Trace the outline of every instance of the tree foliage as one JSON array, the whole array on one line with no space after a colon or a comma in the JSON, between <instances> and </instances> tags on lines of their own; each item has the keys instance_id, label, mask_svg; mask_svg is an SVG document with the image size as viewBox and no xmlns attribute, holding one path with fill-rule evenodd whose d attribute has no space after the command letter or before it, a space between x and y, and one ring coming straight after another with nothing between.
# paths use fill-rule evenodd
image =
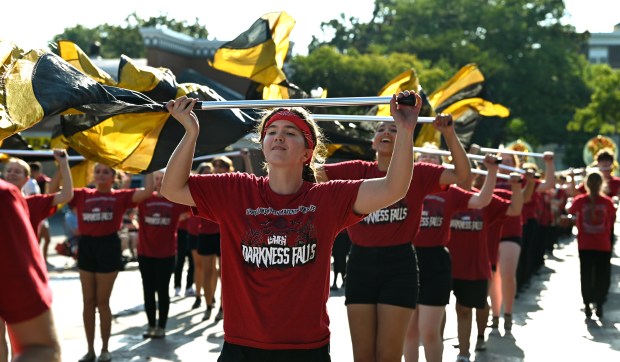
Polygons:
<instances>
[{"instance_id":1,"label":"tree foliage","mask_svg":"<svg viewBox=\"0 0 620 362\"><path fill-rule=\"evenodd\" d=\"M64 32L53 37L54 44L59 40L69 40L74 42L85 51L91 54L95 52L94 44L100 45L99 49L95 50L104 58L116 58L123 54L133 58L144 57L146 52L139 29L143 27L164 27L197 38L206 38L209 34L205 26L200 23L197 17L193 23L168 18L168 16L164 14L146 19L142 19L135 12L126 17L124 24L116 25L105 23L92 28L87 28L81 25L77 25L71 28L66 28Z\"/></svg>"},{"instance_id":2,"label":"tree foliage","mask_svg":"<svg viewBox=\"0 0 620 362\"><path fill-rule=\"evenodd\" d=\"M422 87L426 89L435 88L447 77L451 76L455 70L446 65L431 68L428 61L421 61L415 55L400 53L391 53L387 55L374 54L360 54L354 50L346 54L342 54L333 47L325 46L318 48L307 56L298 56L292 59L291 66L294 70L290 78L303 89L310 89L321 87L328 90L328 97L345 97L368 96L376 95L388 82L401 73L412 67L416 70Z\"/></svg>"},{"instance_id":3,"label":"tree foliage","mask_svg":"<svg viewBox=\"0 0 620 362\"><path fill-rule=\"evenodd\" d=\"M510 128L493 126L484 128L487 138L496 142L510 141L516 130L529 132L520 136L532 144L559 142L566 133L566 126L577 108L585 106L590 92L581 77L586 63L580 52L585 39L571 27L560 22L565 10L562 0L376 0L372 19L367 23L343 17L323 23L323 29L331 29L335 36L327 43L346 55L354 52L365 53L379 50L386 54L397 52L414 54L431 68L438 64L446 64L455 69L472 62L477 63L485 74L487 87L491 93L491 100L505 105L511 109L511 117L518 119ZM321 44L315 40L309 49L314 52ZM447 73L445 80L452 75Z\"/></svg>"},{"instance_id":4,"label":"tree foliage","mask_svg":"<svg viewBox=\"0 0 620 362\"><path fill-rule=\"evenodd\" d=\"M585 107L578 109L573 120L569 124L569 129L571 130L591 132L600 134L617 133L620 128L620 72L612 69L607 65L591 65L586 73L585 79L587 83L593 91L590 99L590 103Z\"/></svg>"}]
</instances>

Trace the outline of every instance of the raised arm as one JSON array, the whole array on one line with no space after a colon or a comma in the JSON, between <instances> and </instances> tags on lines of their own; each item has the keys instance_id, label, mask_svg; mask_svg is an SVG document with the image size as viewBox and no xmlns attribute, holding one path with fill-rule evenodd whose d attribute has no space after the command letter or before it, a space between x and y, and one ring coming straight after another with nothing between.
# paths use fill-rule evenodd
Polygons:
<instances>
[{"instance_id":1,"label":"raised arm","mask_svg":"<svg viewBox=\"0 0 620 362\"><path fill-rule=\"evenodd\" d=\"M535 190L537 192L544 192L550 190L555 187L555 175L554 156L553 152L546 151L548 152L544 152L543 158L545 163L545 180L538 185Z\"/></svg>"},{"instance_id":2,"label":"raised arm","mask_svg":"<svg viewBox=\"0 0 620 362\"><path fill-rule=\"evenodd\" d=\"M438 114L434 123L436 128L441 132L447 146L451 153L454 169L447 169L443 171L438 182L442 185L457 184L465 181L471 177L471 172L469 160L463 147L458 138L454 129L454 123L451 115ZM449 117L450 122L438 122L439 117Z\"/></svg>"},{"instance_id":3,"label":"raised arm","mask_svg":"<svg viewBox=\"0 0 620 362\"><path fill-rule=\"evenodd\" d=\"M385 177L381 178L364 180L359 190L354 206L354 211L359 214L367 214L390 205L403 198L408 190L413 172L413 134L417 121L422 102L420 96L412 91L405 91L398 94L398 99L409 96L409 94L414 94L416 101L415 107L398 104L396 94L392 98L390 105L390 111L397 127L397 134L391 160Z\"/></svg>"},{"instance_id":4,"label":"raised arm","mask_svg":"<svg viewBox=\"0 0 620 362\"><path fill-rule=\"evenodd\" d=\"M521 214L522 209L524 201L523 200L523 192L521 186L521 178L520 174L516 173L510 173L510 180L512 194L511 199L511 203L509 207L506 212L506 216L517 216Z\"/></svg>"},{"instance_id":5,"label":"raised arm","mask_svg":"<svg viewBox=\"0 0 620 362\"><path fill-rule=\"evenodd\" d=\"M498 167L498 157L490 154L485 156L484 163L487 170L487 174L484 182L482 187L479 192L473 195L468 202L468 208L474 209L478 209L482 208L486 206L490 203L496 183Z\"/></svg>"},{"instance_id":6,"label":"raised arm","mask_svg":"<svg viewBox=\"0 0 620 362\"><path fill-rule=\"evenodd\" d=\"M199 133L199 126L198 119L192 111L192 109L197 99L191 99L184 96L173 101L169 101L166 106L168 110L182 125L185 129L185 134L171 156L167 165L160 192L165 197L171 201L190 206L196 206L190 192L187 182L190 174L193 160L195 147Z\"/></svg>"},{"instance_id":7,"label":"raised arm","mask_svg":"<svg viewBox=\"0 0 620 362\"><path fill-rule=\"evenodd\" d=\"M244 171L249 174L253 174L254 172L249 150L247 148L243 148L240 152L244 165Z\"/></svg>"},{"instance_id":8,"label":"raised arm","mask_svg":"<svg viewBox=\"0 0 620 362\"><path fill-rule=\"evenodd\" d=\"M138 203L146 199L152 195L154 190L154 176L152 172L151 174L145 175L144 179L145 183L145 187L136 189L133 195L132 200L134 203Z\"/></svg>"},{"instance_id":9,"label":"raised arm","mask_svg":"<svg viewBox=\"0 0 620 362\"><path fill-rule=\"evenodd\" d=\"M60 177L62 181L62 187L59 191L55 193L53 201L52 200L53 205L56 205L69 202L73 197L74 193L73 190L73 186L72 177L69 166L68 159L65 149L56 149L53 154L56 161L58 165L58 172L56 175L56 182L54 187L50 186L50 190L54 189L55 192L58 188L58 183L59 185L58 177Z\"/></svg>"}]
</instances>

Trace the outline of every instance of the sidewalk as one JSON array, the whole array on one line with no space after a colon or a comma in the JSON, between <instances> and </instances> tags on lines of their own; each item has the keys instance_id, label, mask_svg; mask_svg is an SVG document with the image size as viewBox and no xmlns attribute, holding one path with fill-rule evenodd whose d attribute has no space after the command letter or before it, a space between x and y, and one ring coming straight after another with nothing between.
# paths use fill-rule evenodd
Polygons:
<instances>
[{"instance_id":1,"label":"sidewalk","mask_svg":"<svg viewBox=\"0 0 620 362\"><path fill-rule=\"evenodd\" d=\"M585 319L579 288L579 265L576 242L572 237L562 241L541 272L533 278L528 289L517 298L513 315L514 323L512 335L505 335L503 329L488 335L487 351L472 355L472 360L481 362L502 361L508 362L527 361L620 361L620 242L617 243L612 261L612 285L602 321ZM142 334L146 327L146 317L143 311L141 281L136 263L130 263L127 270L119 273L111 299L111 306L114 316L110 349L116 361L216 361L223 342L223 322L214 322L215 311L209 321L201 321L204 311L204 302L200 309L191 310L194 297L172 297L166 338L159 340L142 339ZM71 259L51 253L50 262L56 267L49 272L54 295L53 312L62 347L64 361L75 361L86 352L81 312L82 308L79 277ZM351 349L343 289L333 293L328 303L332 335L331 342L332 360L338 362L352 361ZM456 319L453 299L447 309L447 322L445 333L444 361L454 361L456 357ZM100 349L99 330L96 334L96 350ZM54 245L62 237L54 237L50 253ZM475 330L472 334L472 351L476 336ZM420 361L424 361L422 348Z\"/></svg>"}]
</instances>

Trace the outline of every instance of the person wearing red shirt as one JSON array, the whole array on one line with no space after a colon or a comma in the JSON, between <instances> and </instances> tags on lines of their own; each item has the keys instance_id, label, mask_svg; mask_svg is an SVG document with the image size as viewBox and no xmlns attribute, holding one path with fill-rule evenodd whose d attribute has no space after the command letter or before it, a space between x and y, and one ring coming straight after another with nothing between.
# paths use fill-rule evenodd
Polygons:
<instances>
[{"instance_id":1,"label":"person wearing red shirt","mask_svg":"<svg viewBox=\"0 0 620 362\"><path fill-rule=\"evenodd\" d=\"M442 360L443 348L443 342L441 334L442 325L445 315L445 307L449 302L452 280L450 255L446 247L448 241L450 237L450 225L448 221L455 212L467 209L479 209L485 207L491 201L498 165L498 160L495 156L487 155L484 162L490 176L486 178L481 190L477 193L466 191L456 186L450 186L446 191L425 196L420 228L413 241L416 250L419 273L419 285L418 308L414 311L409 323L405 343L405 362L417 362L419 358L419 351L420 339L423 343L426 361L433 362ZM438 156L434 158L424 157L424 159L441 165L441 160Z\"/></svg>"},{"instance_id":2,"label":"person wearing red shirt","mask_svg":"<svg viewBox=\"0 0 620 362\"><path fill-rule=\"evenodd\" d=\"M595 303L596 314L601 320L603 316L603 305L606 300L610 285L611 271L611 259L612 245L609 235L615 222L616 212L612 201L609 197L602 194L602 188L604 181L604 177L601 172L593 171L586 176L585 186L588 193L576 196L567 212L576 215L577 238L580 263L581 285L581 292L585 308L586 317L590 318L592 314L592 303Z\"/></svg>"},{"instance_id":3,"label":"person wearing red shirt","mask_svg":"<svg viewBox=\"0 0 620 362\"><path fill-rule=\"evenodd\" d=\"M188 263L188 267L185 284L186 288L191 290L194 283L194 267L189 244L188 224L189 218L179 221L177 232L177 256L175 264L174 279L174 289L175 291L174 296L176 297L180 296L181 292L183 272L186 258Z\"/></svg>"},{"instance_id":4,"label":"person wearing red shirt","mask_svg":"<svg viewBox=\"0 0 620 362\"><path fill-rule=\"evenodd\" d=\"M53 156L57 163L60 171L60 175L55 175L56 183L61 176L64 184L61 191L49 194L33 194L28 196L24 196L29 210L28 215L31 225L34 230L39 230L39 225L48 217L54 214L58 204L68 202L73 196L72 181L68 163L68 159L64 150L54 150ZM6 181L15 186L20 190L23 190L23 186L30 180L30 168L29 164L19 158L11 157L7 162L4 168L4 176ZM0 317L0 351L7 351L4 329L4 322Z\"/></svg>"},{"instance_id":5,"label":"person wearing red shirt","mask_svg":"<svg viewBox=\"0 0 620 362\"><path fill-rule=\"evenodd\" d=\"M68 160L65 150L54 150L53 156L58 165L59 171L52 182L55 185L59 185L59 182L62 178L62 189L55 193L57 186L50 190L53 193L47 194L34 194L25 197L30 213L30 220L34 230L39 230L39 226L42 221L56 212L57 205L68 202L73 198L73 185ZM30 178L30 166L23 160L16 158L10 158L4 168L4 176L6 181L16 186L21 190L24 185Z\"/></svg>"},{"instance_id":6,"label":"person wearing red shirt","mask_svg":"<svg viewBox=\"0 0 620 362\"><path fill-rule=\"evenodd\" d=\"M604 183L601 189L604 194L611 198L619 196L620 190L620 177L611 175L614 170L614 164L615 158L613 153L607 149L601 149L594 157L596 161L593 167L596 167L601 173L605 182ZM574 196L587 193L584 181L575 189L568 189L570 196Z\"/></svg>"},{"instance_id":7,"label":"person wearing red shirt","mask_svg":"<svg viewBox=\"0 0 620 362\"><path fill-rule=\"evenodd\" d=\"M198 240L197 251L203 266L203 273L202 275L204 295L206 307L205 313L202 320L209 320L211 316L214 305L215 299L214 295L217 287L218 274L218 265L220 265L221 250L219 224L208 220L202 219L201 233ZM232 160L225 156L214 158L211 163L207 163L216 174L231 172L235 171ZM223 309L221 303L221 295L220 298L220 307L218 312L215 317L216 322L223 319Z\"/></svg>"},{"instance_id":8,"label":"person wearing red shirt","mask_svg":"<svg viewBox=\"0 0 620 362\"><path fill-rule=\"evenodd\" d=\"M329 320L326 307L329 291L331 248L336 235L344 228L359 221L363 216L400 200L407 192L413 171L413 134L422 101L419 95L406 91L392 97L390 109L398 130L392 161L385 177L368 180L316 182L315 172L316 162L322 161L320 150L324 150L320 130L309 114L302 108L279 108L266 113L257 127L268 172L268 178L242 173L231 173L190 176L191 163L199 131L199 123L192 110L196 100L182 97L167 104L167 108L187 131L169 161L161 193L172 201L196 207L194 213L220 223L222 266L222 299L227 315L224 323L225 341L219 361L247 360L258 361L329 361ZM415 106L405 106L397 101L404 97L415 97Z\"/></svg>"},{"instance_id":9,"label":"person wearing red shirt","mask_svg":"<svg viewBox=\"0 0 620 362\"><path fill-rule=\"evenodd\" d=\"M80 237L78 243L78 266L83 297L83 319L88 351L79 361L86 362L95 360L94 343L96 310L99 312L102 346L98 361L103 362L111 360L111 356L108 350L108 342L110 337L112 316L109 304L109 300L118 271L122 269L121 242L118 232L121 228L123 216L126 210L149 197L153 191L153 180L151 175L145 176L145 187L138 189L113 189L116 171L108 166L101 164L96 164L94 170L94 189L84 188L74 190L74 197L68 206L75 208L78 219L78 226Z\"/></svg>"},{"instance_id":10,"label":"person wearing red shirt","mask_svg":"<svg viewBox=\"0 0 620 362\"><path fill-rule=\"evenodd\" d=\"M142 335L146 338L165 338L165 330L168 316L170 301L168 289L174 266L177 248L176 243L176 227L180 218L188 211L188 207L168 201L159 193L164 172L157 171L153 173L155 191L152 196L144 200L138 204L138 220L139 226L138 259L144 294L144 304L149 326L147 331ZM159 310L159 319L155 316Z\"/></svg>"},{"instance_id":11,"label":"person wearing red shirt","mask_svg":"<svg viewBox=\"0 0 620 362\"><path fill-rule=\"evenodd\" d=\"M61 360L60 348L51 311L52 293L48 283L45 263L40 252L35 232L29 220L29 209L19 189L4 180L0 180L0 227L3 232L3 241L0 247L0 283L0 288L3 292L0 301L0 318L6 321L10 336L14 359L21 361L48 361L55 362ZM4 336L4 321L0 330Z\"/></svg>"},{"instance_id":12,"label":"person wearing red shirt","mask_svg":"<svg viewBox=\"0 0 620 362\"><path fill-rule=\"evenodd\" d=\"M439 165L417 161L409 190L404 198L365 217L363 221L348 228L352 244L347 267L347 283L345 289L345 298L354 358L358 360L370 356L389 361L401 359L407 327L412 314L417 307L418 285L418 270L413 239L419 228L423 202L426 195L442 191L448 185L470 176L470 168L465 152L456 135L450 115L439 114L434 121L435 128L441 132L452 154L455 168L447 169ZM376 152L376 162L350 161L324 165L325 175L319 178L332 180L341 179L352 180L382 177L391 163L394 152L394 137L398 134L394 124L379 123L371 145Z\"/></svg>"},{"instance_id":13,"label":"person wearing red shirt","mask_svg":"<svg viewBox=\"0 0 620 362\"><path fill-rule=\"evenodd\" d=\"M523 203L520 183L518 178L511 178L512 196L510 201L502 199L494 195L489 205L481 209L469 209L455 213L450 223L451 235L447 246L452 257L452 264L453 292L456 298L456 308L459 349L458 362L468 362L470 354L470 339L472 323L472 309L477 309L477 318L478 340L482 339L479 348L484 344L484 332L486 327L488 315L487 305L488 281L491 276L491 266L488 256L487 237L488 227L494 223L502 220L509 216L520 215ZM474 182L474 177L467 182L458 183L458 186L466 190L470 191Z\"/></svg>"},{"instance_id":14,"label":"person wearing red shirt","mask_svg":"<svg viewBox=\"0 0 620 362\"><path fill-rule=\"evenodd\" d=\"M492 316L490 328L499 329L499 320L502 307L504 311L504 328L508 332L512 325L512 314L516 290L516 273L521 247L523 230L522 215L508 216L502 221L490 225L487 233L489 256L492 269L492 273L489 283L490 311ZM536 185L533 172L527 172L523 181L525 186L521 190L523 200L530 198ZM512 183L502 181L497 182L495 194L503 199L510 200L512 195ZM508 154L505 159L507 164L514 164L516 157ZM505 174L504 168L499 171Z\"/></svg>"}]
</instances>

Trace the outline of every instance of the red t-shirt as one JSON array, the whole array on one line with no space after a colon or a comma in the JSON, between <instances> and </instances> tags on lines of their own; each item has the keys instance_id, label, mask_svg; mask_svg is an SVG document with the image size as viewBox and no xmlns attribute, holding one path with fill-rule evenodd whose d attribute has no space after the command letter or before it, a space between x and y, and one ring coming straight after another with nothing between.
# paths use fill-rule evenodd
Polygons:
<instances>
[{"instance_id":1,"label":"red t-shirt","mask_svg":"<svg viewBox=\"0 0 620 362\"><path fill-rule=\"evenodd\" d=\"M139 240L137 249L138 255L155 258L163 258L175 256L177 251L177 226L180 215L190 210L187 206L174 203L155 194L138 204Z\"/></svg>"},{"instance_id":2,"label":"red t-shirt","mask_svg":"<svg viewBox=\"0 0 620 362\"><path fill-rule=\"evenodd\" d=\"M57 209L57 205L52 205L55 194L33 194L25 197L30 213L30 221L34 230L38 230L39 224L45 219L51 216L55 213Z\"/></svg>"},{"instance_id":3,"label":"red t-shirt","mask_svg":"<svg viewBox=\"0 0 620 362\"><path fill-rule=\"evenodd\" d=\"M225 340L229 343L261 349L310 349L322 347L329 342L329 320L326 307L329 291L331 252L334 239L343 228L359 221L363 217L354 214L353 209L361 181L334 181L318 184L304 182L299 191L291 195L278 195L271 190L268 178L242 173L226 173L213 175L192 175L187 183L197 207L192 212L218 222L220 226L222 267L221 273L224 308L228 317L224 321Z\"/></svg>"},{"instance_id":4,"label":"red t-shirt","mask_svg":"<svg viewBox=\"0 0 620 362\"><path fill-rule=\"evenodd\" d=\"M520 215L518 216L513 216L507 217L502 221L495 222L489 225L487 232L487 244L488 254L489 260L491 265L497 265L498 259L498 252L499 242L501 239L503 229L505 224L509 222L512 218L514 223L515 217L519 225L519 229L521 229L520 220ZM505 200L510 201L512 196L512 192L504 189L500 189L496 188L493 194Z\"/></svg>"},{"instance_id":5,"label":"red t-shirt","mask_svg":"<svg viewBox=\"0 0 620 362\"><path fill-rule=\"evenodd\" d=\"M555 189L552 189L545 192L541 193L540 202L539 224L542 226L548 226L552 225L553 221L553 216L551 208L551 202L555 193Z\"/></svg>"},{"instance_id":6,"label":"red t-shirt","mask_svg":"<svg viewBox=\"0 0 620 362\"><path fill-rule=\"evenodd\" d=\"M519 216L509 216L503 221L501 231L501 240L507 239L511 240L515 238L521 238L523 233L523 212ZM510 196L504 199L510 200L512 195L512 188L510 184L505 182L496 184L496 189L502 189L510 192Z\"/></svg>"},{"instance_id":7,"label":"red t-shirt","mask_svg":"<svg viewBox=\"0 0 620 362\"><path fill-rule=\"evenodd\" d=\"M426 195L443 191L438 181L445 168L427 163L416 163L411 183L406 196L389 207L376 211L368 215L359 223L351 226L348 230L352 243L359 246L368 247L381 247L399 245L412 241L419 229L423 200ZM330 180L354 180L378 178L384 177L386 173L378 169L377 162L371 162L356 160L324 165L326 173Z\"/></svg>"},{"instance_id":8,"label":"red t-shirt","mask_svg":"<svg viewBox=\"0 0 620 362\"><path fill-rule=\"evenodd\" d=\"M478 280L489 279L491 275L490 261L488 256L487 237L487 230L489 226L496 221L501 221L506 217L505 213L511 202L494 195L489 205L482 209L468 209L454 214L451 221L451 237L447 246L450 252L452 259L452 277L456 279L469 280Z\"/></svg>"},{"instance_id":9,"label":"red t-shirt","mask_svg":"<svg viewBox=\"0 0 620 362\"><path fill-rule=\"evenodd\" d=\"M521 212L523 222L526 222L530 219L534 219L538 220L539 216L541 201L541 193L535 191L542 182L539 180L535 180L534 192L531 197L530 201L523 204L522 213ZM525 178L523 184L525 188L525 182Z\"/></svg>"},{"instance_id":10,"label":"red t-shirt","mask_svg":"<svg viewBox=\"0 0 620 362\"><path fill-rule=\"evenodd\" d=\"M69 205L73 208L77 208L78 222L78 228L81 235L94 236L103 236L115 233L121 228L123 216L126 210L136 206L132 200L135 189L113 189L108 193L99 193L96 189L84 188L74 190L74 196Z\"/></svg>"},{"instance_id":11,"label":"red t-shirt","mask_svg":"<svg viewBox=\"0 0 620 362\"><path fill-rule=\"evenodd\" d=\"M613 203L609 197L605 196L598 197L593 204L587 194L583 194L575 197L573 203L569 209L569 213L576 214L577 238L579 250L588 250L611 251L611 234L614 223L615 223L616 213Z\"/></svg>"},{"instance_id":12,"label":"red t-shirt","mask_svg":"<svg viewBox=\"0 0 620 362\"><path fill-rule=\"evenodd\" d=\"M189 215L191 216L187 219L187 230L190 235L192 235L196 236L200 234L201 220L204 220L201 218L193 215Z\"/></svg>"},{"instance_id":13,"label":"red t-shirt","mask_svg":"<svg viewBox=\"0 0 620 362\"><path fill-rule=\"evenodd\" d=\"M29 220L29 209L19 189L3 180L0 180L0 227L2 231L0 259L0 305L0 317L10 324L24 322L33 318L50 309L52 300L52 293L49 285L44 261L38 245L36 234Z\"/></svg>"},{"instance_id":14,"label":"red t-shirt","mask_svg":"<svg viewBox=\"0 0 620 362\"><path fill-rule=\"evenodd\" d=\"M178 224L177 228L181 230L183 230L187 231L187 228L188 218L186 218L184 219L179 221Z\"/></svg>"},{"instance_id":15,"label":"red t-shirt","mask_svg":"<svg viewBox=\"0 0 620 362\"><path fill-rule=\"evenodd\" d=\"M201 218L200 219L200 234L217 234L220 232L219 229L219 224L215 222Z\"/></svg>"},{"instance_id":16,"label":"red t-shirt","mask_svg":"<svg viewBox=\"0 0 620 362\"><path fill-rule=\"evenodd\" d=\"M456 186L450 186L448 190L439 193L428 195L424 198L423 207L419 231L414 238L413 243L415 247L426 247L443 246L447 245L450 235L450 223L443 220L449 221L455 212L467 209L469 200L475 194Z\"/></svg>"}]
</instances>

